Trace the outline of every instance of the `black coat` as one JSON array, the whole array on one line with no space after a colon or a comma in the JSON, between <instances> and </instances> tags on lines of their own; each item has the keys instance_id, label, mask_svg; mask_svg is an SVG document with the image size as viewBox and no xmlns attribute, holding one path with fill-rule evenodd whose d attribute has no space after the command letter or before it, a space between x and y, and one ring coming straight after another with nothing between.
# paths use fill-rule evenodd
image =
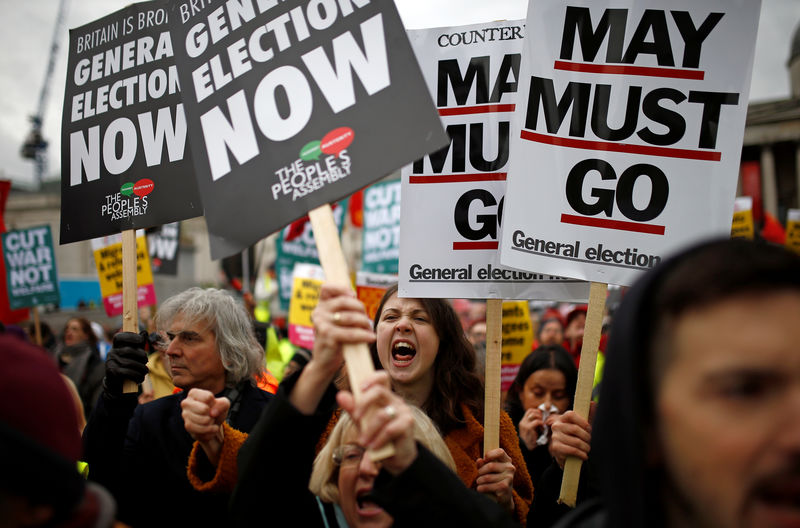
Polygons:
<instances>
[{"instance_id":1,"label":"black coat","mask_svg":"<svg viewBox=\"0 0 800 528\"><path fill-rule=\"evenodd\" d=\"M232 514L236 526L276 526L325 527L316 499L308 488L317 441L325 428L335 406L335 388L329 387L315 415L305 416L292 406L287 398L297 378L297 374L282 383L275 398L240 450L238 458L239 478L231 503ZM482 495L465 487L457 475L448 468L424 447L418 444L419 456L401 475L393 476L383 469L376 478L372 492L373 500L393 516L395 528L431 526L488 527L509 528L519 526L501 506Z\"/></svg>"},{"instance_id":2,"label":"black coat","mask_svg":"<svg viewBox=\"0 0 800 528\"><path fill-rule=\"evenodd\" d=\"M185 391L138 406L136 394L124 394L116 398L101 397L83 435L85 458L89 465L89 479L101 484L111 491L118 503L118 519L132 526L213 526L220 527L227 526L227 513L228 495L203 493L194 490L187 478L187 462L193 443L191 436L185 431L180 404L186 396ZM234 428L247 432L252 429L265 406L270 402L272 395L247 383L242 383L239 410L230 420ZM229 395L227 390L218 396Z\"/></svg>"}]
</instances>

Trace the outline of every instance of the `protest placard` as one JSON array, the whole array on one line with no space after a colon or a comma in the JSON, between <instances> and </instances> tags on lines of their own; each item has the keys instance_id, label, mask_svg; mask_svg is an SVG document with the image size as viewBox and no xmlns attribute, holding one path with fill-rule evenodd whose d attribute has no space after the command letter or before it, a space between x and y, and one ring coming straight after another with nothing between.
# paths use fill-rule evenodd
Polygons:
<instances>
[{"instance_id":1,"label":"protest placard","mask_svg":"<svg viewBox=\"0 0 800 528\"><path fill-rule=\"evenodd\" d=\"M588 298L588 284L577 280L509 269L499 263L498 234L503 215L509 155L510 123L516 105L521 51L526 30L524 21L503 21L463 26L408 31L427 84L451 139L448 146L405 167L402 172L402 194L404 203L414 205L401 210L400 294L404 296L420 297L529 299L579 301Z\"/></svg>"},{"instance_id":2,"label":"protest placard","mask_svg":"<svg viewBox=\"0 0 800 528\"><path fill-rule=\"evenodd\" d=\"M91 240L105 309L108 316L112 317L123 313L123 262L122 235L112 235ZM136 234L135 244L136 248L135 255L136 261L135 266L129 266L136 269L136 298L138 307L156 305L156 298L146 241L143 230L138 230Z\"/></svg>"},{"instance_id":3,"label":"protest placard","mask_svg":"<svg viewBox=\"0 0 800 528\"><path fill-rule=\"evenodd\" d=\"M28 318L28 310L24 309L14 310L9 307L8 301L6 276L4 260L0 260L0 322L7 324L17 323ZM7 180L0 180L0 233L5 232L6 228L4 218L6 203L8 197L11 189L11 181Z\"/></svg>"},{"instance_id":4,"label":"protest placard","mask_svg":"<svg viewBox=\"0 0 800 528\"><path fill-rule=\"evenodd\" d=\"M800 209L789 209L787 212L786 233L785 246L799 254L800 254Z\"/></svg>"},{"instance_id":5,"label":"protest placard","mask_svg":"<svg viewBox=\"0 0 800 528\"><path fill-rule=\"evenodd\" d=\"M168 0L169 20L177 46L175 51L195 163L209 231L212 259L235 253L323 204L331 203L375 181L408 162L442 146L448 141L423 82L394 3L363 0L291 0L282 2L245 0L221 4Z\"/></svg>"},{"instance_id":6,"label":"protest placard","mask_svg":"<svg viewBox=\"0 0 800 528\"><path fill-rule=\"evenodd\" d=\"M288 318L289 339L292 344L311 350L314 344L314 333L311 315L319 299L319 291L324 280L324 273L321 266L307 263L298 263L295 267L293 275L293 286Z\"/></svg>"},{"instance_id":7,"label":"protest placard","mask_svg":"<svg viewBox=\"0 0 800 528\"><path fill-rule=\"evenodd\" d=\"M516 112L500 248L502 264L517 268L627 286L670 252L697 239L730 232L760 7L759 0L674 0L666 10L662 1L652 0L619 3L593 0L538 0L529 6Z\"/></svg>"},{"instance_id":8,"label":"protest placard","mask_svg":"<svg viewBox=\"0 0 800 528\"><path fill-rule=\"evenodd\" d=\"M744 196L750 196L753 200L752 209L754 222L758 223L762 222L763 214L762 186L761 169L761 161L742 161L740 167L741 194Z\"/></svg>"},{"instance_id":9,"label":"protest placard","mask_svg":"<svg viewBox=\"0 0 800 528\"><path fill-rule=\"evenodd\" d=\"M173 59L173 43L167 25L167 11L154 2L141 2L71 31L62 122L62 199L60 239L61 244L117 233L127 229L144 228L202 215L202 211L187 139L187 123L181 98L179 78Z\"/></svg>"},{"instance_id":10,"label":"protest placard","mask_svg":"<svg viewBox=\"0 0 800 528\"><path fill-rule=\"evenodd\" d=\"M380 182L369 187L363 191L363 219L361 268L363 271L386 274L397 274L400 248L401 185L400 180L386 182Z\"/></svg>"},{"instance_id":11,"label":"protest placard","mask_svg":"<svg viewBox=\"0 0 800 528\"><path fill-rule=\"evenodd\" d=\"M11 309L37 306L47 304L58 304L60 300L58 285L58 278L51 233L49 224L25 229L8 231L2 234L2 244L8 290L9 305Z\"/></svg>"},{"instance_id":12,"label":"protest placard","mask_svg":"<svg viewBox=\"0 0 800 528\"><path fill-rule=\"evenodd\" d=\"M528 303L524 301L507 301L502 304L501 388L503 392L507 391L515 378L522 362L532 352L533 331Z\"/></svg>"},{"instance_id":13,"label":"protest placard","mask_svg":"<svg viewBox=\"0 0 800 528\"><path fill-rule=\"evenodd\" d=\"M174 222L162 226L152 231L147 234L147 244L151 261L151 267L153 274L168 275L176 275L178 266L178 254L180 242L180 222Z\"/></svg>"},{"instance_id":14,"label":"protest placard","mask_svg":"<svg viewBox=\"0 0 800 528\"><path fill-rule=\"evenodd\" d=\"M310 221L306 221L299 226L288 226L281 231L276 240L276 257L275 266L278 283L278 292L281 310L285 311L289 309L293 284L293 274L295 267L298 263L310 263L319 265L319 255ZM333 208L333 216L340 233L343 225L346 202L342 202ZM294 227L298 227L299 233L290 233Z\"/></svg>"},{"instance_id":15,"label":"protest placard","mask_svg":"<svg viewBox=\"0 0 800 528\"><path fill-rule=\"evenodd\" d=\"M392 274L384 274L362 271L356 272L356 294L358 299L364 303L369 318L374 320L380 302L387 289L391 286L397 283L398 277Z\"/></svg>"},{"instance_id":16,"label":"protest placard","mask_svg":"<svg viewBox=\"0 0 800 528\"><path fill-rule=\"evenodd\" d=\"M753 199L748 196L736 198L734 204L734 210L731 228L731 238L743 238L753 240L755 231L754 229L753 210Z\"/></svg>"}]
</instances>

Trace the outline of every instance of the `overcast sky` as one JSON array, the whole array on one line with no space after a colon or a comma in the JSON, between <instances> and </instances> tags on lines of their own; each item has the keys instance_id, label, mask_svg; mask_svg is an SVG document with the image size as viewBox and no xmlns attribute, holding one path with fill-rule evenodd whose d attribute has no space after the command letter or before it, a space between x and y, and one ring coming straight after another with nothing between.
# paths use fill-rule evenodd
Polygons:
<instances>
[{"instance_id":1,"label":"overcast sky","mask_svg":"<svg viewBox=\"0 0 800 528\"><path fill-rule=\"evenodd\" d=\"M11 179L20 183L31 183L33 179L33 163L20 157L19 150L30 129L29 116L35 112L44 80L59 0L0 0L0 10L3 14L0 35L0 179ZM800 22L800 0L763 0L756 49L755 64L750 96L753 101L786 98L790 92L786 65L794 32ZM67 0L67 17L58 38L60 46L44 114L44 135L49 142L47 179L58 178L60 170L60 124L66 71L68 29L81 26L130 4L131 0ZM395 0L407 29L460 25L502 19L522 19L526 14L528 0Z\"/></svg>"}]
</instances>

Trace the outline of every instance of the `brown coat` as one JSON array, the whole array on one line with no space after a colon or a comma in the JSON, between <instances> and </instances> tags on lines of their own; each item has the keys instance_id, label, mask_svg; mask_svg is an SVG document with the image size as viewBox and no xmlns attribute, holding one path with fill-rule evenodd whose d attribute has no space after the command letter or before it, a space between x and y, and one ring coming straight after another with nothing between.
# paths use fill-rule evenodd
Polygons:
<instances>
[{"instance_id":1,"label":"brown coat","mask_svg":"<svg viewBox=\"0 0 800 528\"><path fill-rule=\"evenodd\" d=\"M475 488L478 474L476 461L483 456L483 443L484 429L467 407L463 404L461 408L466 422L465 426L461 427L450 432L444 439L456 464L458 474L460 478L468 487ZM529 508L533 498L533 487L519 444L517 432L510 418L505 411L501 411L500 422L500 445L510 457L516 470L513 483L513 494L516 516L521 525L525 527Z\"/></svg>"}]
</instances>

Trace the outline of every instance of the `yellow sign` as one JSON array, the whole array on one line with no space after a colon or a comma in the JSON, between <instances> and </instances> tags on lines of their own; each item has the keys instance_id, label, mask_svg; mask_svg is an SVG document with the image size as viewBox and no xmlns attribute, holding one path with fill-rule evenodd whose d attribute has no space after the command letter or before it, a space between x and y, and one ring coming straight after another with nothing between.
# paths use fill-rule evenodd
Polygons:
<instances>
[{"instance_id":1,"label":"yellow sign","mask_svg":"<svg viewBox=\"0 0 800 528\"><path fill-rule=\"evenodd\" d=\"M731 238L743 238L751 240L754 238L754 225L752 209L752 197L740 197L735 200L731 232Z\"/></svg>"},{"instance_id":2,"label":"yellow sign","mask_svg":"<svg viewBox=\"0 0 800 528\"><path fill-rule=\"evenodd\" d=\"M121 293L123 288L122 273L122 242L95 249L94 254L102 296L107 297ZM145 236L138 236L136 240L137 264L137 286L152 285L153 279Z\"/></svg>"},{"instance_id":3,"label":"yellow sign","mask_svg":"<svg viewBox=\"0 0 800 528\"><path fill-rule=\"evenodd\" d=\"M358 299L362 301L366 307L367 313L370 319L374 319L380 302L388 288L398 282L398 275L388 274L382 274L362 271L358 271L356 275L356 291Z\"/></svg>"},{"instance_id":4,"label":"yellow sign","mask_svg":"<svg viewBox=\"0 0 800 528\"><path fill-rule=\"evenodd\" d=\"M501 388L505 391L510 387L522 361L531 351L533 340L533 328L527 301L507 301L502 303L502 331Z\"/></svg>"},{"instance_id":5,"label":"yellow sign","mask_svg":"<svg viewBox=\"0 0 800 528\"><path fill-rule=\"evenodd\" d=\"M110 317L123 314L122 246L120 234L98 238L91 241L106 314ZM137 266L137 287L136 296L138 307L156 305L156 299L148 250L143 230L138 230L136 240Z\"/></svg>"},{"instance_id":6,"label":"yellow sign","mask_svg":"<svg viewBox=\"0 0 800 528\"><path fill-rule=\"evenodd\" d=\"M288 317L289 339L294 345L309 349L313 348L314 339L313 326L311 315L318 302L319 292L324 279L324 275L320 266L300 263L295 265L293 276L293 284Z\"/></svg>"},{"instance_id":7,"label":"yellow sign","mask_svg":"<svg viewBox=\"0 0 800 528\"><path fill-rule=\"evenodd\" d=\"M786 236L785 244L787 248L799 254L800 254L800 209L789 209L787 213Z\"/></svg>"}]
</instances>

